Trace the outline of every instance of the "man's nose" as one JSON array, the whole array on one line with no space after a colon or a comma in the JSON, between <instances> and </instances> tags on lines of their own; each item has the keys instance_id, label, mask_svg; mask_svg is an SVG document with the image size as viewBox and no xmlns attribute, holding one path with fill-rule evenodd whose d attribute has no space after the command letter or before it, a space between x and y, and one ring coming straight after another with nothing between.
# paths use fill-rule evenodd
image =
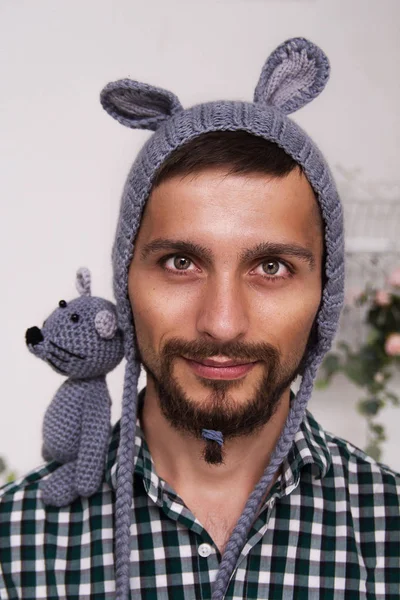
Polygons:
<instances>
[{"instance_id":1,"label":"man's nose","mask_svg":"<svg viewBox=\"0 0 400 600\"><path fill-rule=\"evenodd\" d=\"M207 287L201 301L197 323L197 328L200 333L205 333L219 341L224 342L237 339L242 336L247 332L249 325L247 300L243 289L240 289L240 283L227 279L216 281L215 280L207 284Z\"/></svg>"},{"instance_id":2,"label":"man's nose","mask_svg":"<svg viewBox=\"0 0 400 600\"><path fill-rule=\"evenodd\" d=\"M34 326L35 327L28 328L25 335L26 343L28 345L33 345L33 346L43 341L45 339L44 338L41 331L38 327Z\"/></svg>"}]
</instances>

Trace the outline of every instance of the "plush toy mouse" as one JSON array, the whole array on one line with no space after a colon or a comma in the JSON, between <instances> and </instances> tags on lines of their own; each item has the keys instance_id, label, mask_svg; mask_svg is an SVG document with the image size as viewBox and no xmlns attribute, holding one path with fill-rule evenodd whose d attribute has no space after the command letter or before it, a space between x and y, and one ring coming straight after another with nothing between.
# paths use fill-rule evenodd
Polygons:
<instances>
[{"instance_id":1,"label":"plush toy mouse","mask_svg":"<svg viewBox=\"0 0 400 600\"><path fill-rule=\"evenodd\" d=\"M60 299L58 307L44 322L42 328L32 327L26 331L26 343L32 353L46 362L57 372L68 377L58 390L45 414L43 428L43 457L47 460L54 460L62 464L43 483L41 489L43 502L48 505L61 506L67 505L79 496L89 497L99 489L103 477L110 432L110 412L111 402L105 376L120 363L124 354L122 333L118 327L115 305L105 299L91 296L90 282L91 278L89 269L78 269L76 285L80 296L69 302Z\"/></svg>"}]
</instances>

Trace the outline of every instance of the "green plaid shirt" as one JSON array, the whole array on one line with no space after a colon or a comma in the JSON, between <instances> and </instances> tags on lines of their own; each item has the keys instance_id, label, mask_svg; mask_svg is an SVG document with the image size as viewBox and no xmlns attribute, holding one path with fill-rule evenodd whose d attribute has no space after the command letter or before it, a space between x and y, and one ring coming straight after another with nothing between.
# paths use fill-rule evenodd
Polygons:
<instances>
[{"instance_id":1,"label":"green plaid shirt","mask_svg":"<svg viewBox=\"0 0 400 600\"><path fill-rule=\"evenodd\" d=\"M324 431L308 411L280 476L272 488L244 546L225 597L230 600L257 599L342 600L373 599L400 600L400 476L385 466L377 463L349 443ZM40 499L37 484L58 466L54 462L34 471L18 482L6 485L0 493L0 599L113 599L115 590L113 549L116 454L120 430L117 423L112 434L103 489L89 499L79 499L66 508L45 508ZM131 588L144 600L209 600L221 557L208 533L167 483L158 477L142 432L138 427L136 441L135 490L132 511L131 540Z\"/></svg>"}]
</instances>

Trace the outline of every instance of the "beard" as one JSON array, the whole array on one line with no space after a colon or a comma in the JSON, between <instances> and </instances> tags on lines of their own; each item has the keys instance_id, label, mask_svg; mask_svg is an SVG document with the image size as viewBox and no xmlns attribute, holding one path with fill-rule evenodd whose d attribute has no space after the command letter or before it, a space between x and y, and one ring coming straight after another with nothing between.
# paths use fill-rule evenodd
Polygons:
<instances>
[{"instance_id":1,"label":"beard","mask_svg":"<svg viewBox=\"0 0 400 600\"><path fill-rule=\"evenodd\" d=\"M161 410L168 422L176 429L202 440L202 430L214 430L222 433L224 441L241 436L248 436L256 432L268 422L276 411L283 393L302 371L305 353L301 356L292 356L286 363L282 365L280 352L271 344L244 344L240 342L230 342L219 344L212 341L185 341L173 337L164 346L159 356L153 360L154 367L149 365L145 357L141 353L140 358L148 377L153 381L158 397ZM229 394L232 390L241 388L245 383L246 377L234 380L212 380L195 375L201 385L209 390L209 396L201 404L188 396L182 386L173 374L173 364L175 359L184 357L196 361L201 361L219 354L243 363L259 361L264 368L264 372L259 382L246 399L239 403ZM223 450L220 444L213 440L206 440L202 457L210 464L221 464L223 460Z\"/></svg>"}]
</instances>

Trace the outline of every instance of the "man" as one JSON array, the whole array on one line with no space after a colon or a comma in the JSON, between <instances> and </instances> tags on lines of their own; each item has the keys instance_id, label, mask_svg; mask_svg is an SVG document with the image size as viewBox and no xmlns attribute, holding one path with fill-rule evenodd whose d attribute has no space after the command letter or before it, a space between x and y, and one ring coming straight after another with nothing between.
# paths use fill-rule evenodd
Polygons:
<instances>
[{"instance_id":1,"label":"man","mask_svg":"<svg viewBox=\"0 0 400 600\"><path fill-rule=\"evenodd\" d=\"M125 187L113 253L114 285L127 362L121 422L113 431L103 487L95 494L64 507L45 507L37 486L56 466L50 465L3 491L0 586L3 598L105 598L192 599L310 598L315 599L400 598L399 477L348 443L323 431L306 409L316 371L334 336L343 299L343 236L342 213L334 183L324 159L308 136L286 116L317 96L328 80L329 66L323 51L301 37L281 44L267 60L252 103L216 102L184 110L171 92L127 80L107 85L102 94L103 107L123 125L156 130L133 165ZM137 381L141 364L147 372L147 386L137 398ZM298 375L302 378L297 395L289 387Z\"/></svg>"}]
</instances>

